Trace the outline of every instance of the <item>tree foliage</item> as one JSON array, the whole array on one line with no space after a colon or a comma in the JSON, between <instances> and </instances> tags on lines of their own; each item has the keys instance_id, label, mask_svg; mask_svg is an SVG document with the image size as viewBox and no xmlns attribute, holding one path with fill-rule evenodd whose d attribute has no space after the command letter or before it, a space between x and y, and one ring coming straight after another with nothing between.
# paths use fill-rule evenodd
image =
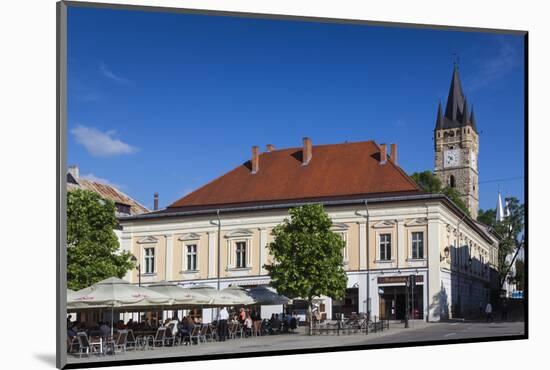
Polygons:
<instances>
[{"instance_id":1,"label":"tree foliage","mask_svg":"<svg viewBox=\"0 0 550 370\"><path fill-rule=\"evenodd\" d=\"M331 231L332 222L322 205L315 204L298 207L290 210L290 219L286 219L273 229L274 241L268 245L269 251L273 257L273 263L264 265L271 277L271 284L279 293L291 298L299 297L307 301L309 317L311 317L312 298L324 295L337 299L344 297L347 282L347 278L343 266L343 258L342 251L345 246L343 239L337 234ZM312 323L310 319L310 327Z\"/></svg>"},{"instance_id":2,"label":"tree foliage","mask_svg":"<svg viewBox=\"0 0 550 370\"><path fill-rule=\"evenodd\" d=\"M478 221L484 224L493 228L495 227L496 223L496 213L494 209L490 209L483 211L485 210L480 209L478 212L478 216L477 221Z\"/></svg>"},{"instance_id":3,"label":"tree foliage","mask_svg":"<svg viewBox=\"0 0 550 370\"><path fill-rule=\"evenodd\" d=\"M85 190L78 189L68 193L67 218L67 280L68 288L78 290L91 285L99 281L112 276L122 278L129 269L133 268L133 264L130 260L131 254L127 252L120 252L117 237L113 230L118 226L115 214L115 206L112 201L103 199L95 193Z\"/></svg>"},{"instance_id":4,"label":"tree foliage","mask_svg":"<svg viewBox=\"0 0 550 370\"><path fill-rule=\"evenodd\" d=\"M467 207L460 197L459 193L455 189L448 186L444 187L440 180L432 171L427 170L422 172L416 172L411 175L411 177L419 186L422 190L429 193L442 194L446 195L453 203L469 215L469 211Z\"/></svg>"},{"instance_id":5,"label":"tree foliage","mask_svg":"<svg viewBox=\"0 0 550 370\"><path fill-rule=\"evenodd\" d=\"M517 287L517 290L523 291L524 290L525 280L525 264L523 260L517 260L515 263L516 274L514 279Z\"/></svg>"},{"instance_id":6,"label":"tree foliage","mask_svg":"<svg viewBox=\"0 0 550 370\"><path fill-rule=\"evenodd\" d=\"M510 261L507 261L507 256L514 252L515 248L521 243L519 239L524 229L524 205L519 203L518 199L514 197L509 197L504 200L510 214L501 221L495 220L492 226L493 230L502 238L499 243L498 264L498 268L501 281L504 281Z\"/></svg>"}]
</instances>

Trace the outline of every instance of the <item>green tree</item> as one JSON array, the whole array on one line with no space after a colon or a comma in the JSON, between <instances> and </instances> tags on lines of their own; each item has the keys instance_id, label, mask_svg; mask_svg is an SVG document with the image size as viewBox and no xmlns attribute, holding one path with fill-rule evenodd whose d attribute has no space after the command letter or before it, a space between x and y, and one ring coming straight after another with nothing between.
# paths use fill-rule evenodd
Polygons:
<instances>
[{"instance_id":1,"label":"green tree","mask_svg":"<svg viewBox=\"0 0 550 370\"><path fill-rule=\"evenodd\" d=\"M422 172L416 172L411 175L411 177L419 186L423 191L430 193L443 194L447 196L452 202L466 213L469 214L468 208L467 207L460 197L459 193L455 189L448 186L444 187L442 183L438 177L431 171L427 170Z\"/></svg>"},{"instance_id":2,"label":"green tree","mask_svg":"<svg viewBox=\"0 0 550 370\"><path fill-rule=\"evenodd\" d=\"M525 264L523 260L517 260L515 263L516 274L515 275L515 281L517 285L517 290L523 291L524 290L525 278Z\"/></svg>"},{"instance_id":3,"label":"green tree","mask_svg":"<svg viewBox=\"0 0 550 370\"><path fill-rule=\"evenodd\" d=\"M129 269L133 268L133 264L130 260L131 254L127 252L120 252L117 237L113 230L118 226L115 214L115 206L112 201L103 199L94 192L79 189L68 192L67 219L67 280L68 288L78 290L91 285L103 279L113 276L122 278Z\"/></svg>"},{"instance_id":4,"label":"green tree","mask_svg":"<svg viewBox=\"0 0 550 370\"><path fill-rule=\"evenodd\" d=\"M322 205L315 204L298 207L290 210L290 219L285 219L283 223L275 227L273 231L275 238L268 246L270 252L273 257L273 263L265 265L272 280L271 284L279 293L291 298L301 298L307 301L310 335L312 327L312 302L314 298L324 295L339 299L344 296L347 283L347 279L343 266L343 258L342 251L345 245L341 237L337 234L331 231L332 222Z\"/></svg>"},{"instance_id":5,"label":"green tree","mask_svg":"<svg viewBox=\"0 0 550 370\"><path fill-rule=\"evenodd\" d=\"M494 228L496 224L496 213L494 209L490 209L483 211L485 210L480 209L478 212L478 216L477 221L478 221L486 225Z\"/></svg>"},{"instance_id":6,"label":"green tree","mask_svg":"<svg viewBox=\"0 0 550 370\"><path fill-rule=\"evenodd\" d=\"M506 257L513 252L515 248L519 246L520 242L520 237L524 229L524 205L519 203L518 199L514 197L509 197L505 199L509 213L510 214L501 221L495 220L493 229L500 237L498 259L498 268L500 276L500 281L503 282L506 277L508 268L510 262L506 262Z\"/></svg>"}]
</instances>

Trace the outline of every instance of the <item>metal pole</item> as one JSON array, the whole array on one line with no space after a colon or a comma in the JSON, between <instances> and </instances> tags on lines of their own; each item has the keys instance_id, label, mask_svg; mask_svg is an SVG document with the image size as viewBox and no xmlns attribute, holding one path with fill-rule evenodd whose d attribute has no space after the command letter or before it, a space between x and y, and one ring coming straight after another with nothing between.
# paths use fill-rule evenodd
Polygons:
<instances>
[{"instance_id":1,"label":"metal pole","mask_svg":"<svg viewBox=\"0 0 550 370\"><path fill-rule=\"evenodd\" d=\"M367 274L367 282L366 286L367 296L367 329L366 331L368 335L368 322L370 319L370 269L369 262L370 264L369 249L369 221L370 217L369 213L368 204L367 200L365 198L365 203L364 201L366 212L366 228L367 232L366 239L367 237L366 243L367 251L366 249L367 266L366 264Z\"/></svg>"},{"instance_id":2,"label":"metal pole","mask_svg":"<svg viewBox=\"0 0 550 370\"><path fill-rule=\"evenodd\" d=\"M414 326L415 313L414 310L414 295L415 285L417 284L412 284L413 279L411 282L411 304L412 320L413 328ZM414 277L414 281L416 278L417 277Z\"/></svg>"},{"instance_id":3,"label":"metal pole","mask_svg":"<svg viewBox=\"0 0 550 370\"><path fill-rule=\"evenodd\" d=\"M138 271L138 286L141 287L141 266L139 263L137 267Z\"/></svg>"},{"instance_id":4,"label":"metal pole","mask_svg":"<svg viewBox=\"0 0 550 370\"><path fill-rule=\"evenodd\" d=\"M217 212L218 228L218 235L217 256L217 289L219 292L220 288L220 281L221 261L221 252L220 254L221 246L221 224L220 215L220 211L218 208Z\"/></svg>"}]
</instances>

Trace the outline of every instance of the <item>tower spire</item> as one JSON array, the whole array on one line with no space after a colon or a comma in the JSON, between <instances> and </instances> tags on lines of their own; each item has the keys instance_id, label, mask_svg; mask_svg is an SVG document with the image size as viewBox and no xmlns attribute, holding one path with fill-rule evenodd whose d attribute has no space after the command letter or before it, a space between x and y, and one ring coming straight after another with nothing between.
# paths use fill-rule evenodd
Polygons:
<instances>
[{"instance_id":1,"label":"tower spire","mask_svg":"<svg viewBox=\"0 0 550 370\"><path fill-rule=\"evenodd\" d=\"M466 125L468 122L469 117L468 116L468 109L467 100L465 97L464 101L462 113L462 119L461 121L463 125Z\"/></svg>"},{"instance_id":2,"label":"tower spire","mask_svg":"<svg viewBox=\"0 0 550 370\"><path fill-rule=\"evenodd\" d=\"M443 129L443 119L442 112L441 101L439 101L437 114L436 121L435 129L437 130L439 129Z\"/></svg>"},{"instance_id":3,"label":"tower spire","mask_svg":"<svg viewBox=\"0 0 550 370\"><path fill-rule=\"evenodd\" d=\"M457 64L455 63L448 97L445 112L445 117L452 121L457 121L459 118L459 112L463 111L464 101L465 97L462 88Z\"/></svg>"},{"instance_id":4,"label":"tower spire","mask_svg":"<svg viewBox=\"0 0 550 370\"><path fill-rule=\"evenodd\" d=\"M470 123L473 130L477 133L477 129L475 116L474 113L474 108L472 104L472 106L470 118Z\"/></svg>"}]
</instances>

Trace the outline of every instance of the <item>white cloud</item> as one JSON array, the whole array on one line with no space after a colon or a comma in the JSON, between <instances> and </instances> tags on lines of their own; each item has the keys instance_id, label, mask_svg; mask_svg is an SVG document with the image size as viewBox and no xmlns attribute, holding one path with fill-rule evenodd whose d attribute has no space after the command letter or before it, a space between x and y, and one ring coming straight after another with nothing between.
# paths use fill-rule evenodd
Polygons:
<instances>
[{"instance_id":1,"label":"white cloud","mask_svg":"<svg viewBox=\"0 0 550 370\"><path fill-rule=\"evenodd\" d=\"M71 132L74 136L77 142L83 146L92 156L105 157L135 153L138 149L120 140L113 137L115 132L111 130L106 132L102 132L96 128L79 125L71 130Z\"/></svg>"},{"instance_id":2,"label":"white cloud","mask_svg":"<svg viewBox=\"0 0 550 370\"><path fill-rule=\"evenodd\" d=\"M479 66L479 74L472 80L468 81L467 88L468 90L473 91L486 86L506 76L518 63L522 57L516 44L502 39L499 40L500 46L498 50L498 54L491 59L483 61Z\"/></svg>"},{"instance_id":3,"label":"white cloud","mask_svg":"<svg viewBox=\"0 0 550 370\"><path fill-rule=\"evenodd\" d=\"M104 62L100 62L100 67L99 65L100 72L103 76L119 84L126 85L133 85L133 82L127 79L120 76L114 74L107 66Z\"/></svg>"},{"instance_id":4,"label":"white cloud","mask_svg":"<svg viewBox=\"0 0 550 370\"><path fill-rule=\"evenodd\" d=\"M87 180L96 182L111 186L112 186L118 189L122 189L126 187L123 185L114 183L107 179L95 176L93 173L88 173L90 174L83 175L79 177Z\"/></svg>"}]
</instances>

